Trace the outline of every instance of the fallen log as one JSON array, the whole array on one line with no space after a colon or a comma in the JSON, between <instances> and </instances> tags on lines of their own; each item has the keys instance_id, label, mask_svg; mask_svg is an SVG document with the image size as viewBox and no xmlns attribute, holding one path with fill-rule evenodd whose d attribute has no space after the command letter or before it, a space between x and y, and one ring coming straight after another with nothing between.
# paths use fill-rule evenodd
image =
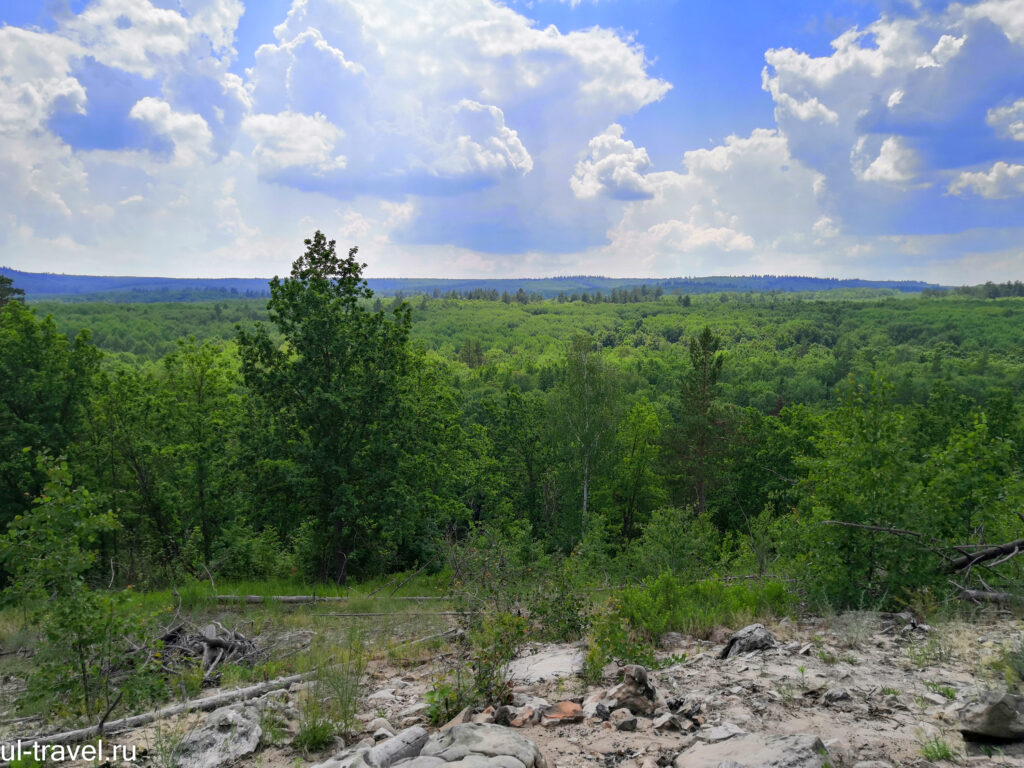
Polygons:
<instances>
[{"instance_id":1,"label":"fallen log","mask_svg":"<svg viewBox=\"0 0 1024 768\"><path fill-rule=\"evenodd\" d=\"M315 670L310 672L280 678L263 683L173 705L149 712L98 725L60 733L19 739L4 745L4 750L16 749L18 740L23 746L34 744L64 744L78 742L108 733L127 730L146 725L153 721L191 712L212 710L239 701L247 700L310 678L315 674Z\"/></svg>"},{"instance_id":2,"label":"fallen log","mask_svg":"<svg viewBox=\"0 0 1024 768\"><path fill-rule=\"evenodd\" d=\"M235 602L251 604L257 604L267 602L276 602L292 604L297 604L321 602L346 602L350 600L401 600L420 601L449 599L444 596L412 596L390 597L364 597L301 595L281 595L271 596L249 595L217 595L216 600L226 602Z\"/></svg>"},{"instance_id":3,"label":"fallen log","mask_svg":"<svg viewBox=\"0 0 1024 768\"><path fill-rule=\"evenodd\" d=\"M968 589L961 589L958 594L959 598L976 602L984 602L1000 604L1019 603L1024 603L1024 595L1020 595L1004 592Z\"/></svg>"}]
</instances>

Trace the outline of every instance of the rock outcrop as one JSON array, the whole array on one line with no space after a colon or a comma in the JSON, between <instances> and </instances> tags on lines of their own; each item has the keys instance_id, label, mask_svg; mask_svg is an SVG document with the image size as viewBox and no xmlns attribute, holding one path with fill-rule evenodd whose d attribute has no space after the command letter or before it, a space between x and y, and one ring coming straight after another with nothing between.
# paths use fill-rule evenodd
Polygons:
<instances>
[{"instance_id":1,"label":"rock outcrop","mask_svg":"<svg viewBox=\"0 0 1024 768\"><path fill-rule=\"evenodd\" d=\"M456 725L431 739L420 726L408 728L395 736L372 747L358 747L345 750L312 768L476 768L548 768L547 763L536 744L510 729L499 725L467 723Z\"/></svg>"},{"instance_id":2,"label":"rock outcrop","mask_svg":"<svg viewBox=\"0 0 1024 768\"><path fill-rule=\"evenodd\" d=\"M178 760L180 765L186 765L192 768L218 768L232 763L254 752L259 744L262 731L258 721L258 714L255 708L241 705L236 705L215 710L207 717L202 725L185 736L178 748Z\"/></svg>"}]
</instances>

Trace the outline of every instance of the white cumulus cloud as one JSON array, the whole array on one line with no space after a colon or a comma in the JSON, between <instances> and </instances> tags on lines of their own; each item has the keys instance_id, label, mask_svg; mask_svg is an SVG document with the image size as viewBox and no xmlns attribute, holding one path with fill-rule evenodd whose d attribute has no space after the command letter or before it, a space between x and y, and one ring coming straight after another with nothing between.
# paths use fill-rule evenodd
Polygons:
<instances>
[{"instance_id":1,"label":"white cumulus cloud","mask_svg":"<svg viewBox=\"0 0 1024 768\"><path fill-rule=\"evenodd\" d=\"M949 187L949 193L960 195L972 192L985 198L993 199L1013 197L1024 195L1024 165L998 161L988 171L972 172L962 172Z\"/></svg>"},{"instance_id":2,"label":"white cumulus cloud","mask_svg":"<svg viewBox=\"0 0 1024 768\"><path fill-rule=\"evenodd\" d=\"M591 139L588 145L589 151L586 158L577 163L569 184L577 197L582 199L593 198L603 194L612 198L628 200L653 197L653 191L643 175L650 167L651 161L645 148L635 146L632 141L623 139L623 127L614 123L602 133Z\"/></svg>"}]
</instances>

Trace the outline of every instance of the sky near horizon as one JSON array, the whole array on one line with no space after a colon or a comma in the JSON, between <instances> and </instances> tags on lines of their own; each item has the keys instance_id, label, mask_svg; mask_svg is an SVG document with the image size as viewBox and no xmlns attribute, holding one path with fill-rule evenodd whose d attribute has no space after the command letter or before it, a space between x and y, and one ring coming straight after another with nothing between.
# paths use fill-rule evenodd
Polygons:
<instances>
[{"instance_id":1,"label":"sky near horizon","mask_svg":"<svg viewBox=\"0 0 1024 768\"><path fill-rule=\"evenodd\" d=\"M266 0L0 0L0 263L25 271L206 277L283 275L317 228L344 247L358 245L369 276L526 277L574 274L639 277L775 274L922 280L951 284L1024 279L1024 0L951 3L932 0L760 0Z\"/></svg>"}]
</instances>

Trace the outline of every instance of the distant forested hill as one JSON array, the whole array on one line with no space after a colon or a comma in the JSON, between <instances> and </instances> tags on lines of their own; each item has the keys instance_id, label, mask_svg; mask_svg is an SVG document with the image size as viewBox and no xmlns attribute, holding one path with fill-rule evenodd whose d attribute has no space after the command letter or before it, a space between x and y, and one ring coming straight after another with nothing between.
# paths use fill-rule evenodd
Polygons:
<instances>
[{"instance_id":1,"label":"distant forested hill","mask_svg":"<svg viewBox=\"0 0 1024 768\"><path fill-rule=\"evenodd\" d=\"M846 280L807 277L761 275L757 276L649 279L639 278L609 278L594 276L567 276L531 279L441 279L419 278L368 278L369 286L378 294L384 296L423 294L436 297L451 296L486 298L514 297L521 292L531 297L548 299L584 294L605 296L643 286L669 294L699 294L723 292L798 292L864 288L916 293L941 286L918 281L876 281L852 279ZM254 298L269 295L268 280L259 278L186 278L95 276L25 272L0 266L0 274L11 277L29 298L71 301L153 302L212 301L234 298Z\"/></svg>"}]
</instances>

